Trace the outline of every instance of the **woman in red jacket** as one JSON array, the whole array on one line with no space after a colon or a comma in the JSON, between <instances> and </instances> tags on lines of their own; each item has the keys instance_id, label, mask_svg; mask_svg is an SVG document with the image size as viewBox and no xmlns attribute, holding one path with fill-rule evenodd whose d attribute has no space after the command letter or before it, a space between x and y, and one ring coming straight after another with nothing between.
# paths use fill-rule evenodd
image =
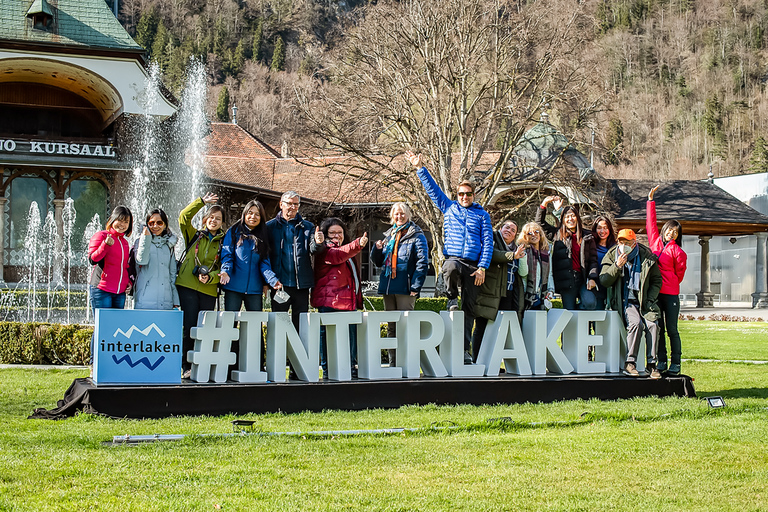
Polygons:
<instances>
[{"instance_id":1,"label":"woman in red jacket","mask_svg":"<svg viewBox=\"0 0 768 512\"><path fill-rule=\"evenodd\" d=\"M311 303L319 312L352 311L362 308L362 292L360 278L360 264L354 260L368 241L367 233L350 243L344 244L348 237L346 225L339 218L327 218L315 232L315 241L318 246L318 251L314 257L315 286L312 290ZM352 377L357 378L356 361L356 326L350 326L350 344L352 371ZM326 342L325 327L321 327L321 363L324 378L327 378Z\"/></svg>"},{"instance_id":2,"label":"woman in red jacket","mask_svg":"<svg viewBox=\"0 0 768 512\"><path fill-rule=\"evenodd\" d=\"M655 186L648 194L646 226L650 248L658 257L658 265L662 275L662 287L658 296L658 303L662 313L659 332L657 357L658 361L657 368L661 373L666 371L670 375L678 375L681 370L681 341L678 329L678 319L680 311L679 295L681 283L684 277L687 266L687 256L679 244L683 235L681 224L675 220L667 221L659 232L657 224L654 195L659 186ZM667 369L667 353L664 332L669 336L671 353L671 363Z\"/></svg>"},{"instance_id":3,"label":"woman in red jacket","mask_svg":"<svg viewBox=\"0 0 768 512\"><path fill-rule=\"evenodd\" d=\"M94 310L100 308L108 308L123 309L126 301L126 291L130 285L128 270L129 264L129 253L130 247L126 239L132 234L133 220L131 211L126 206L117 206L107 221L105 230L95 233L90 240L88 251L89 260L94 266L89 280L91 301L91 306Z\"/></svg>"}]
</instances>

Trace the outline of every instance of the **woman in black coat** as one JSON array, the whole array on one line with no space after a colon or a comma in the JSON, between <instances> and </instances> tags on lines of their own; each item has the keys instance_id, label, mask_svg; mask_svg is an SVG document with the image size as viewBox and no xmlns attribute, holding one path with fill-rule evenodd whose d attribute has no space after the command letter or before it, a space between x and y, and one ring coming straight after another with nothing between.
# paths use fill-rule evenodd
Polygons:
<instances>
[{"instance_id":1,"label":"woman in black coat","mask_svg":"<svg viewBox=\"0 0 768 512\"><path fill-rule=\"evenodd\" d=\"M562 205L562 200L557 196L547 196L536 211L536 220L553 242L551 261L555 291L561 296L564 308L570 310L580 309L595 310L597 303L594 293L599 277L599 268L595 241L590 231L584 229L577 209L570 205L563 208L557 228L546 222L547 206L553 202L556 209Z\"/></svg>"}]
</instances>

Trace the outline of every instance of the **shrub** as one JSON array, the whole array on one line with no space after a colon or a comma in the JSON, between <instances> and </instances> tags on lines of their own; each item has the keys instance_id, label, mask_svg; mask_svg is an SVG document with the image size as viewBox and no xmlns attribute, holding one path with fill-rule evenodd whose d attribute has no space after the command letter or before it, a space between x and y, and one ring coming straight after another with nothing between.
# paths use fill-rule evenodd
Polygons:
<instances>
[{"instance_id":1,"label":"shrub","mask_svg":"<svg viewBox=\"0 0 768 512\"><path fill-rule=\"evenodd\" d=\"M69 325L38 323L0 322L0 363L9 364L84 364L88 362L90 355L90 343L92 335L92 328L78 325Z\"/></svg>"}]
</instances>

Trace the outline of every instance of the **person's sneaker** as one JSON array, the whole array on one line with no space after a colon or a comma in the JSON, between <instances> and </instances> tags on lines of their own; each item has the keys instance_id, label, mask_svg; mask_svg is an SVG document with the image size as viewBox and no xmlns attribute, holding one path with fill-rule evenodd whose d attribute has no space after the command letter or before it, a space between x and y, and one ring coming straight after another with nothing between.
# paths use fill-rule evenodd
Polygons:
<instances>
[{"instance_id":1,"label":"person's sneaker","mask_svg":"<svg viewBox=\"0 0 768 512\"><path fill-rule=\"evenodd\" d=\"M459 311L458 300L459 299L455 298L453 299L449 299L447 302L447 310L450 311Z\"/></svg>"},{"instance_id":2,"label":"person's sneaker","mask_svg":"<svg viewBox=\"0 0 768 512\"><path fill-rule=\"evenodd\" d=\"M639 376L639 373L636 367L636 364L631 362L627 362L623 373L626 375L635 377Z\"/></svg>"},{"instance_id":3,"label":"person's sneaker","mask_svg":"<svg viewBox=\"0 0 768 512\"><path fill-rule=\"evenodd\" d=\"M191 377L191 370L187 370L182 373L182 379L190 379Z\"/></svg>"},{"instance_id":4,"label":"person's sneaker","mask_svg":"<svg viewBox=\"0 0 768 512\"><path fill-rule=\"evenodd\" d=\"M466 365L470 364L474 364L473 361L472 357L469 351L465 351L464 354L464 364Z\"/></svg>"},{"instance_id":5,"label":"person's sneaker","mask_svg":"<svg viewBox=\"0 0 768 512\"><path fill-rule=\"evenodd\" d=\"M351 378L354 379L358 379L358 369L356 368L352 368L351 371Z\"/></svg>"},{"instance_id":6,"label":"person's sneaker","mask_svg":"<svg viewBox=\"0 0 768 512\"><path fill-rule=\"evenodd\" d=\"M650 378L653 379L661 379L661 375L660 371L656 368L652 368L650 372Z\"/></svg>"},{"instance_id":7,"label":"person's sneaker","mask_svg":"<svg viewBox=\"0 0 768 512\"><path fill-rule=\"evenodd\" d=\"M666 372L667 370L667 362L665 361L661 361L663 362L659 362L656 367L660 373Z\"/></svg>"},{"instance_id":8,"label":"person's sneaker","mask_svg":"<svg viewBox=\"0 0 768 512\"><path fill-rule=\"evenodd\" d=\"M681 365L679 364L671 364L667 373L672 376L676 376L680 374L681 370Z\"/></svg>"}]
</instances>

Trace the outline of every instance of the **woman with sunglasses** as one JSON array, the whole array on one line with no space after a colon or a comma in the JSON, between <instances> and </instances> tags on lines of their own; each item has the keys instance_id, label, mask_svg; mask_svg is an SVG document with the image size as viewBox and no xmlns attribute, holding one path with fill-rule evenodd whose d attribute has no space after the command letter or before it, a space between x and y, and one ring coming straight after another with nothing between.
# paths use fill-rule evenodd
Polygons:
<instances>
[{"instance_id":1,"label":"woman with sunglasses","mask_svg":"<svg viewBox=\"0 0 768 512\"><path fill-rule=\"evenodd\" d=\"M523 227L517 240L518 246L523 245L527 248L526 253L526 260L528 271L526 278L521 281L524 287L524 310L538 310L547 309L546 305L553 295L553 286L550 262L549 243L543 233L541 225L536 222L528 222Z\"/></svg>"},{"instance_id":2,"label":"woman with sunglasses","mask_svg":"<svg viewBox=\"0 0 768 512\"><path fill-rule=\"evenodd\" d=\"M218 293L220 262L220 247L225 234L223 227L225 211L223 207L217 204L218 196L208 192L204 197L196 199L180 212L179 223L186 247L184 257L181 262L176 283L181 307L183 314L184 336L182 358L184 377L188 378L191 365L186 358L187 352L193 349L194 343L189 335L191 327L197 325L199 311L215 310ZM199 231L192 225L192 218L206 205L210 205L202 219L202 226Z\"/></svg>"},{"instance_id":3,"label":"woman with sunglasses","mask_svg":"<svg viewBox=\"0 0 768 512\"><path fill-rule=\"evenodd\" d=\"M661 313L657 355L658 361L657 368L659 372L666 372L670 375L678 375L681 370L681 341L678 328L678 319L680 311L679 295L681 283L684 277L687 266L687 255L679 245L683 235L682 227L678 221L670 220L665 223L660 232L658 231L654 194L660 186L656 186L648 193L646 227L650 248L658 258L658 266L662 276L662 286L658 296L658 303ZM669 336L671 353L671 363L668 367L665 333Z\"/></svg>"},{"instance_id":4,"label":"woman with sunglasses","mask_svg":"<svg viewBox=\"0 0 768 512\"><path fill-rule=\"evenodd\" d=\"M134 287L134 309L170 310L180 305L178 292L175 283L177 275L177 265L174 249L178 238L169 230L167 214L161 209L156 207L147 215L144 227L141 234L134 243L133 251L136 265L136 281Z\"/></svg>"},{"instance_id":5,"label":"woman with sunglasses","mask_svg":"<svg viewBox=\"0 0 768 512\"><path fill-rule=\"evenodd\" d=\"M570 310L579 309L594 310L596 306L596 299L593 291L597 286L599 271L596 246L591 232L584 229L577 209L570 205L563 208L558 227L547 223L545 219L548 205L552 202L557 210L563 202L558 196L547 196L537 210L535 219L544 229L548 237L553 240L551 263L556 292L561 295L564 308Z\"/></svg>"}]
</instances>

